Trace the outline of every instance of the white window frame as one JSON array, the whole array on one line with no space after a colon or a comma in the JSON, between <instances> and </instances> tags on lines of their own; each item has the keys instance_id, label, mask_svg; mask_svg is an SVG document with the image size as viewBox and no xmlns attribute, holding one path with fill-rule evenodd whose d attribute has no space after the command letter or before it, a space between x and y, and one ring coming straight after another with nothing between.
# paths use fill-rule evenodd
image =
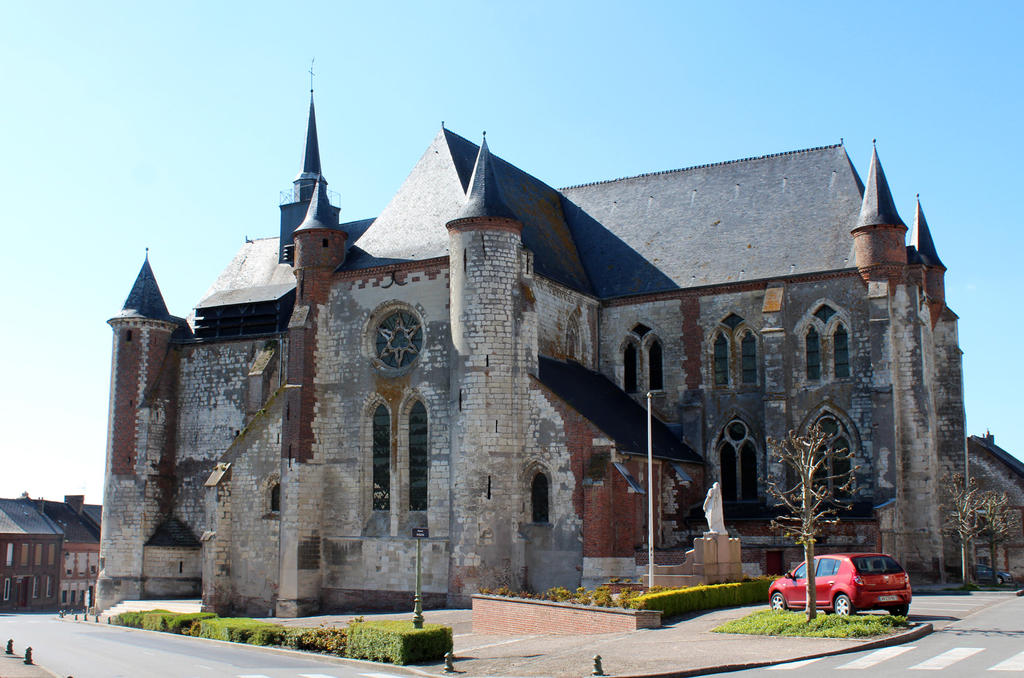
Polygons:
<instances>
[{"instance_id":1,"label":"white window frame","mask_svg":"<svg viewBox=\"0 0 1024 678\"><path fill-rule=\"evenodd\" d=\"M3 596L3 600L6 601L10 599L11 582L10 578L5 578L4 581Z\"/></svg>"},{"instance_id":2,"label":"white window frame","mask_svg":"<svg viewBox=\"0 0 1024 678\"><path fill-rule=\"evenodd\" d=\"M33 576L32 579L33 584L33 588L32 597L35 598L39 598L39 580L38 576Z\"/></svg>"},{"instance_id":3,"label":"white window frame","mask_svg":"<svg viewBox=\"0 0 1024 678\"><path fill-rule=\"evenodd\" d=\"M8 543L6 553L6 566L11 567L14 561L14 543Z\"/></svg>"}]
</instances>

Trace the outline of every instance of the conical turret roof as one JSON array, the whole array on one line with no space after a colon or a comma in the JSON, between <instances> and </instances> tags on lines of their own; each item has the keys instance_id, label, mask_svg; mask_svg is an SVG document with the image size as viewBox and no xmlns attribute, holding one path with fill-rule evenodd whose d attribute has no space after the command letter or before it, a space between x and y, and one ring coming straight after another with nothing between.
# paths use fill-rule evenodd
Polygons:
<instances>
[{"instance_id":1,"label":"conical turret roof","mask_svg":"<svg viewBox=\"0 0 1024 678\"><path fill-rule=\"evenodd\" d=\"M150 265L147 252L146 258L120 313L116 317L123 318L141 318L153 320L172 321Z\"/></svg>"},{"instance_id":2,"label":"conical turret roof","mask_svg":"<svg viewBox=\"0 0 1024 678\"><path fill-rule=\"evenodd\" d=\"M878 158L877 148L873 148L868 180L864 193L858 220L855 228L877 225L905 226L896 209L893 200L885 175Z\"/></svg>"},{"instance_id":3,"label":"conical turret roof","mask_svg":"<svg viewBox=\"0 0 1024 678\"><path fill-rule=\"evenodd\" d=\"M314 179L321 178L321 166L314 106L313 95L311 91L307 130L304 154L303 169L296 178L296 181L304 179Z\"/></svg>"},{"instance_id":4,"label":"conical turret roof","mask_svg":"<svg viewBox=\"0 0 1024 678\"><path fill-rule=\"evenodd\" d=\"M924 264L928 266L933 266L945 268L938 256L921 206L919 198L917 200L911 244L915 247Z\"/></svg>"},{"instance_id":5,"label":"conical turret roof","mask_svg":"<svg viewBox=\"0 0 1024 678\"><path fill-rule=\"evenodd\" d=\"M504 201L494 171L494 164L484 137L478 152L472 176L470 180L467 201L458 214L457 219L484 217L499 217L517 219L514 214Z\"/></svg>"},{"instance_id":6,"label":"conical turret roof","mask_svg":"<svg viewBox=\"0 0 1024 678\"><path fill-rule=\"evenodd\" d=\"M296 233L309 230L320 229L326 229L337 230L339 226L338 216L330 204L326 188L326 181L321 178L317 181L304 221L295 229Z\"/></svg>"}]
</instances>

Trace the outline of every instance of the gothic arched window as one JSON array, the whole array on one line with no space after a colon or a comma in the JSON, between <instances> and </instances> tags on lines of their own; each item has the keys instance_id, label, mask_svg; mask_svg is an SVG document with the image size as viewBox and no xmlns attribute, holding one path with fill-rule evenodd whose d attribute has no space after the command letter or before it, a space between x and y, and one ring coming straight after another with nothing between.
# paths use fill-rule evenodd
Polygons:
<instances>
[{"instance_id":1,"label":"gothic arched window","mask_svg":"<svg viewBox=\"0 0 1024 678\"><path fill-rule=\"evenodd\" d=\"M752 384L757 382L756 340L753 333L749 331L743 335L741 342L741 354L742 382L746 384Z\"/></svg>"},{"instance_id":2,"label":"gothic arched window","mask_svg":"<svg viewBox=\"0 0 1024 678\"><path fill-rule=\"evenodd\" d=\"M650 390L661 390L663 386L662 349L659 341L655 340L650 345L648 352L649 374L649 384Z\"/></svg>"},{"instance_id":3,"label":"gothic arched window","mask_svg":"<svg viewBox=\"0 0 1024 678\"><path fill-rule=\"evenodd\" d=\"M372 506L373 510L390 510L390 453L391 443L390 414L384 405L379 405L374 413L372 424Z\"/></svg>"},{"instance_id":4,"label":"gothic arched window","mask_svg":"<svg viewBox=\"0 0 1024 678\"><path fill-rule=\"evenodd\" d=\"M426 407L420 402L416 402L410 411L408 423L409 481L409 511L422 511L427 510L428 464L428 428Z\"/></svg>"},{"instance_id":5,"label":"gothic arched window","mask_svg":"<svg viewBox=\"0 0 1024 678\"><path fill-rule=\"evenodd\" d=\"M532 480L531 491L532 522L537 523L549 523L549 506L548 479L544 473L538 471Z\"/></svg>"},{"instance_id":6,"label":"gothic arched window","mask_svg":"<svg viewBox=\"0 0 1024 678\"><path fill-rule=\"evenodd\" d=\"M630 342L625 348L623 353L624 365L624 383L623 388L626 393L635 393L637 390L637 351L635 346Z\"/></svg>"},{"instance_id":7,"label":"gothic arched window","mask_svg":"<svg viewBox=\"0 0 1024 678\"><path fill-rule=\"evenodd\" d=\"M714 384L717 386L724 386L729 384L729 346L728 341L723 333L718 333L714 342Z\"/></svg>"},{"instance_id":8,"label":"gothic arched window","mask_svg":"<svg viewBox=\"0 0 1024 678\"><path fill-rule=\"evenodd\" d=\"M821 375L821 347L819 334L814 327L809 327L805 336L806 362L806 373L807 379L814 380L820 379Z\"/></svg>"},{"instance_id":9,"label":"gothic arched window","mask_svg":"<svg viewBox=\"0 0 1024 678\"><path fill-rule=\"evenodd\" d=\"M827 472L831 477L828 482L833 489L837 498L849 497L849 492L841 490L852 469L851 456L849 453L853 451L850 441L852 437L839 419L831 414L826 413L817 420L818 425L827 437L823 447L822 452L828 455L829 462Z\"/></svg>"},{"instance_id":10,"label":"gothic arched window","mask_svg":"<svg viewBox=\"0 0 1024 678\"><path fill-rule=\"evenodd\" d=\"M280 512L281 503L280 498L280 483L274 483L270 490L270 495L269 499L270 509L271 513L276 513Z\"/></svg>"},{"instance_id":11,"label":"gothic arched window","mask_svg":"<svg viewBox=\"0 0 1024 678\"><path fill-rule=\"evenodd\" d=\"M849 377L850 373L848 335L844 326L840 324L836 328L833 337L834 371L835 377Z\"/></svg>"},{"instance_id":12,"label":"gothic arched window","mask_svg":"<svg viewBox=\"0 0 1024 678\"><path fill-rule=\"evenodd\" d=\"M741 419L734 419L726 425L719 436L717 447L719 462L719 474L723 499L725 501L757 501L758 494L757 447L749 428Z\"/></svg>"}]
</instances>

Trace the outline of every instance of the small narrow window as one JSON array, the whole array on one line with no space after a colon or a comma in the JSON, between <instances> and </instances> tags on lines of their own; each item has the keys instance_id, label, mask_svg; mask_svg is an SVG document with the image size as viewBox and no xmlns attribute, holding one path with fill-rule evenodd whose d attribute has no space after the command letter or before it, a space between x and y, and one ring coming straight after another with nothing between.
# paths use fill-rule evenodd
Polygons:
<instances>
[{"instance_id":1,"label":"small narrow window","mask_svg":"<svg viewBox=\"0 0 1024 678\"><path fill-rule=\"evenodd\" d=\"M183 573L183 561L179 560L179 574Z\"/></svg>"},{"instance_id":2,"label":"small narrow window","mask_svg":"<svg viewBox=\"0 0 1024 678\"><path fill-rule=\"evenodd\" d=\"M729 350L728 341L723 333L719 333L714 342L714 382L716 386L723 386L728 385L729 379Z\"/></svg>"},{"instance_id":3,"label":"small narrow window","mask_svg":"<svg viewBox=\"0 0 1024 678\"><path fill-rule=\"evenodd\" d=\"M280 495L280 483L276 483L271 487L270 494L270 511L273 513L279 513L281 504Z\"/></svg>"},{"instance_id":4,"label":"small narrow window","mask_svg":"<svg viewBox=\"0 0 1024 678\"><path fill-rule=\"evenodd\" d=\"M424 405L420 402L416 402L410 411L408 423L409 457L409 511L427 511L428 499L428 436L427 413Z\"/></svg>"},{"instance_id":5,"label":"small narrow window","mask_svg":"<svg viewBox=\"0 0 1024 678\"><path fill-rule=\"evenodd\" d=\"M662 348L659 341L653 341L650 346L648 353L650 390L663 390Z\"/></svg>"},{"instance_id":6,"label":"small narrow window","mask_svg":"<svg viewBox=\"0 0 1024 678\"><path fill-rule=\"evenodd\" d=\"M836 330L833 337L834 361L835 377L850 377L848 336L844 327L840 324Z\"/></svg>"},{"instance_id":7,"label":"small narrow window","mask_svg":"<svg viewBox=\"0 0 1024 678\"><path fill-rule=\"evenodd\" d=\"M820 338L814 327L809 328L805 337L806 359L806 377L811 380L816 380L820 379L821 373L820 346Z\"/></svg>"},{"instance_id":8,"label":"small narrow window","mask_svg":"<svg viewBox=\"0 0 1024 678\"><path fill-rule=\"evenodd\" d=\"M757 382L756 341L752 332L746 332L741 342L742 366L742 381L746 384L752 384Z\"/></svg>"},{"instance_id":9,"label":"small narrow window","mask_svg":"<svg viewBox=\"0 0 1024 678\"><path fill-rule=\"evenodd\" d=\"M125 341L127 342L131 342L132 340L132 329L131 331L130 329L126 331L125 336Z\"/></svg>"},{"instance_id":10,"label":"small narrow window","mask_svg":"<svg viewBox=\"0 0 1024 678\"><path fill-rule=\"evenodd\" d=\"M743 322L743 318L734 313L730 313L722 322L732 330L735 330L737 326Z\"/></svg>"},{"instance_id":11,"label":"small narrow window","mask_svg":"<svg viewBox=\"0 0 1024 678\"><path fill-rule=\"evenodd\" d=\"M549 523L549 511L548 478L542 473L538 472L533 478L531 490L532 516L533 523Z\"/></svg>"},{"instance_id":12,"label":"small narrow window","mask_svg":"<svg viewBox=\"0 0 1024 678\"><path fill-rule=\"evenodd\" d=\"M328 248L329 246L329 241L327 238L323 238L325 239L322 239L322 247L324 248Z\"/></svg>"},{"instance_id":13,"label":"small narrow window","mask_svg":"<svg viewBox=\"0 0 1024 678\"><path fill-rule=\"evenodd\" d=\"M373 422L372 476L373 488L372 487L372 509L385 511L390 509L390 415L385 406L381 405L374 411Z\"/></svg>"},{"instance_id":14,"label":"small narrow window","mask_svg":"<svg viewBox=\"0 0 1024 678\"><path fill-rule=\"evenodd\" d=\"M639 322L632 330L632 332L641 338L651 331L651 328Z\"/></svg>"},{"instance_id":15,"label":"small narrow window","mask_svg":"<svg viewBox=\"0 0 1024 678\"><path fill-rule=\"evenodd\" d=\"M827 323L830 318L835 314L835 310L828 305L824 304L816 311L814 315L823 323Z\"/></svg>"},{"instance_id":16,"label":"small narrow window","mask_svg":"<svg viewBox=\"0 0 1024 678\"><path fill-rule=\"evenodd\" d=\"M628 393L635 393L637 390L637 352L635 346L631 343L626 346L623 353L624 365L624 390Z\"/></svg>"}]
</instances>

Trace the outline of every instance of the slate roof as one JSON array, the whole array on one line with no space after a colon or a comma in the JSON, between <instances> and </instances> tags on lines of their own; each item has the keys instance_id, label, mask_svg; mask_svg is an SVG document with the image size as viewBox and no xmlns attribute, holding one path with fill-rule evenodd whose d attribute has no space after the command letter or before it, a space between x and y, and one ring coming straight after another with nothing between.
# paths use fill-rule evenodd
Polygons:
<instances>
[{"instance_id":1,"label":"slate roof","mask_svg":"<svg viewBox=\"0 0 1024 678\"><path fill-rule=\"evenodd\" d=\"M494 175L493 165L485 137L480 147L470 183L466 202L458 214L459 219L482 217L493 217L516 218L511 209L505 203L501 194L501 190Z\"/></svg>"},{"instance_id":2,"label":"slate roof","mask_svg":"<svg viewBox=\"0 0 1024 678\"><path fill-rule=\"evenodd\" d=\"M851 230L862 205L862 184L842 144L644 175L562 189L563 207L589 277L598 296L604 298L855 267Z\"/></svg>"},{"instance_id":3,"label":"slate roof","mask_svg":"<svg viewBox=\"0 0 1024 678\"><path fill-rule=\"evenodd\" d=\"M331 207L327 194L327 185L325 179L318 179L303 222L293 232L308 230L323 229L338 230L338 213Z\"/></svg>"},{"instance_id":4,"label":"slate roof","mask_svg":"<svg viewBox=\"0 0 1024 678\"><path fill-rule=\"evenodd\" d=\"M148 253L146 258L120 313L116 317L125 318L141 318L171 322L176 320L169 313L148 260Z\"/></svg>"},{"instance_id":5,"label":"slate roof","mask_svg":"<svg viewBox=\"0 0 1024 678\"><path fill-rule=\"evenodd\" d=\"M90 518L79 514L66 503L54 501L43 501L43 510L46 516L58 524L64 533L66 542L75 543L99 543L100 531Z\"/></svg>"},{"instance_id":6,"label":"slate roof","mask_svg":"<svg viewBox=\"0 0 1024 678\"><path fill-rule=\"evenodd\" d=\"M938 256L933 240L920 204L920 200L918 198L916 205L913 231L911 241L921 262L928 266L935 266L945 268Z\"/></svg>"},{"instance_id":7,"label":"slate roof","mask_svg":"<svg viewBox=\"0 0 1024 678\"><path fill-rule=\"evenodd\" d=\"M213 293L197 304L196 309L220 306L271 301L276 301L295 288L295 284L280 284L227 290Z\"/></svg>"},{"instance_id":8,"label":"slate roof","mask_svg":"<svg viewBox=\"0 0 1024 678\"><path fill-rule=\"evenodd\" d=\"M342 270L358 269L398 262L448 256L448 236L446 224L459 216L467 201L467 193L479 150L475 144L446 129L442 128L391 201L351 249ZM491 153L489 157L494 179L504 203L515 217L523 223L523 242L534 254L534 268L539 274L578 290L590 293L592 289L562 210L562 200L558 191Z\"/></svg>"},{"instance_id":9,"label":"slate roof","mask_svg":"<svg viewBox=\"0 0 1024 678\"><path fill-rule=\"evenodd\" d=\"M984 437L972 435L969 440L982 447L1006 465L1019 477L1024 479L1024 463L1008 452L994 443L994 440L991 442Z\"/></svg>"},{"instance_id":10,"label":"slate roof","mask_svg":"<svg viewBox=\"0 0 1024 678\"><path fill-rule=\"evenodd\" d=\"M0 499L0 534L13 534L44 535L63 534L61 527L45 515L39 511L36 501L28 498L19 498L17 499Z\"/></svg>"},{"instance_id":11,"label":"slate roof","mask_svg":"<svg viewBox=\"0 0 1024 678\"><path fill-rule=\"evenodd\" d=\"M173 547L200 547L199 542L189 527L179 519L171 517L160 524L145 545L150 546Z\"/></svg>"},{"instance_id":12,"label":"slate roof","mask_svg":"<svg viewBox=\"0 0 1024 678\"><path fill-rule=\"evenodd\" d=\"M308 118L306 139L304 149L303 169L296 178L296 181L303 179L315 179L321 177L321 167L313 95L312 90L310 93L310 102Z\"/></svg>"},{"instance_id":13,"label":"slate roof","mask_svg":"<svg viewBox=\"0 0 1024 678\"><path fill-rule=\"evenodd\" d=\"M864 192L862 206L857 220L856 227L861 227L875 225L905 225L897 213L889 187L877 153L877 148L873 148L867 184Z\"/></svg>"},{"instance_id":14,"label":"slate roof","mask_svg":"<svg viewBox=\"0 0 1024 678\"><path fill-rule=\"evenodd\" d=\"M89 517L95 525L100 526L102 525L102 505L85 504L83 507L83 513Z\"/></svg>"},{"instance_id":15,"label":"slate roof","mask_svg":"<svg viewBox=\"0 0 1024 678\"><path fill-rule=\"evenodd\" d=\"M295 280L292 265L279 263L278 258L278 237L247 241L241 246L232 260L225 268L203 296L200 305L205 305L206 300L215 293L232 290L280 285L295 285Z\"/></svg>"},{"instance_id":16,"label":"slate roof","mask_svg":"<svg viewBox=\"0 0 1024 678\"><path fill-rule=\"evenodd\" d=\"M564 362L543 356L538 357L538 378L540 382L592 423L614 441L619 451L637 454L647 454L647 411L605 376L572 362ZM658 458L699 463L703 463L701 457L685 443L678 439L664 423L655 418L652 425L652 441L653 455Z\"/></svg>"}]
</instances>

